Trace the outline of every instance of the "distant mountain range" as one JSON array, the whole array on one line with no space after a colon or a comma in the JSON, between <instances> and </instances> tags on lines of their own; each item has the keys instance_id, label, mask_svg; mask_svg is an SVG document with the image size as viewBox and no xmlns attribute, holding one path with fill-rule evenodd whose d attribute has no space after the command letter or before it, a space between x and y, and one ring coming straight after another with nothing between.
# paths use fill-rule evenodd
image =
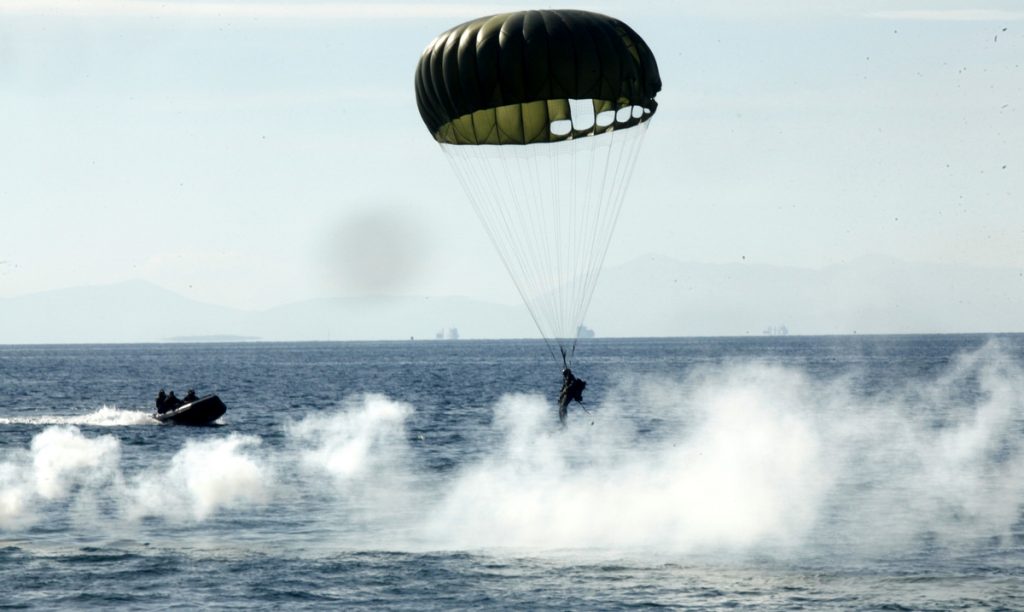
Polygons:
<instances>
[{"instance_id":1,"label":"distant mountain range","mask_svg":"<svg viewBox=\"0 0 1024 612\"><path fill-rule=\"evenodd\" d=\"M82 287L43 292L0 300L0 344L40 343L93 343L241 341L372 340L391 340L434 337L438 330L456 327L467 330L489 330L473 333L472 337L529 337L534 327L528 313L519 306L493 304L459 297L381 297L319 299L292 303L261 311L247 311L197 302L144 281L131 281L111 285Z\"/></svg>"},{"instance_id":2,"label":"distant mountain range","mask_svg":"<svg viewBox=\"0 0 1024 612\"><path fill-rule=\"evenodd\" d=\"M653 255L607 270L601 277L587 324L601 336L646 336L755 335L784 325L791 334L854 334L1024 332L1024 269L910 263L880 256L864 257L845 264L809 269L740 263L726 264L691 264Z\"/></svg>"},{"instance_id":3,"label":"distant mountain range","mask_svg":"<svg viewBox=\"0 0 1024 612\"><path fill-rule=\"evenodd\" d=\"M880 257L862 258L846 264L813 269L746 264L694 264L651 255L603 271L586 323L600 336L644 336L756 335L784 327L795 334L1024 332L1024 271L1017 269L909 263ZM246 311L196 302L142 280L111 285L71 288L0 299L0 344L41 343L286 340L388 340L433 338L438 329L457 327L462 338L534 338L537 332L524 306L489 303L462 297L396 297L328 298L293 303L261 311Z\"/></svg>"}]
</instances>

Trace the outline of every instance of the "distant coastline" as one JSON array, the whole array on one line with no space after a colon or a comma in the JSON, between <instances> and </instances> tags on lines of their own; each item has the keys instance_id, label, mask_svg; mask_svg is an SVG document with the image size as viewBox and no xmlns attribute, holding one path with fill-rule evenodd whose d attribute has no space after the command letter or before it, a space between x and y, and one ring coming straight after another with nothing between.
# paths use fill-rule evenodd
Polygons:
<instances>
[{"instance_id":1,"label":"distant coastline","mask_svg":"<svg viewBox=\"0 0 1024 612\"><path fill-rule=\"evenodd\" d=\"M781 336L1008 333L1024 332L1020 311L1024 308L1024 278L1020 269L906 262L882 257L870 257L816 269L749 264L691 264L654 255L605 269L579 337L588 337L587 330L600 330L602 338ZM437 338L454 339L456 328L459 339L536 338L540 334L523 304L497 304L460 296L377 296L318 298L289 303L264 310L244 310L200 302L140 279L107 285L68 288L0 299L0 344L187 343L295 342L312 341L380 341Z\"/></svg>"},{"instance_id":2,"label":"distant coastline","mask_svg":"<svg viewBox=\"0 0 1024 612\"><path fill-rule=\"evenodd\" d=\"M262 339L257 336L250 336L223 334L221 335L176 336L167 338L163 341L170 343L222 343L245 342L256 342Z\"/></svg>"}]
</instances>

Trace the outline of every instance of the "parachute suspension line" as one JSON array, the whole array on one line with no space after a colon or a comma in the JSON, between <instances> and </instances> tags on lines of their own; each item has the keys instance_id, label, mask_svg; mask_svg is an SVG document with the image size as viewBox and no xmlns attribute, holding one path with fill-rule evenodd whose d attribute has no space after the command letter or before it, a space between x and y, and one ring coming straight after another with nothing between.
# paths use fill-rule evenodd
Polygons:
<instances>
[{"instance_id":1,"label":"parachute suspension line","mask_svg":"<svg viewBox=\"0 0 1024 612\"><path fill-rule=\"evenodd\" d=\"M568 189L563 192L561 200L553 204L563 225L563 231L558 237L559 259L557 271L559 281L565 285L559 289L558 319L560 323L558 333L560 346L564 352L569 342L569 331L564 325L575 287L573 281L575 244L580 218L577 208L579 196L579 176L577 171L579 167L579 146L574 142L575 146L570 146L569 171L564 175L568 180Z\"/></svg>"},{"instance_id":2,"label":"parachute suspension line","mask_svg":"<svg viewBox=\"0 0 1024 612\"><path fill-rule=\"evenodd\" d=\"M638 160L642 142L649 124L649 120L626 130L612 131L612 138L619 132L619 141L626 140L624 144L617 145L622 151L616 157L613 171L604 177L612 176L607 195L607 212L602 229L593 236L605 236L604 241L596 239L592 242L590 259L592 266L586 282L587 289L584 293L585 301L581 308L581 313L585 313L589 307L600 270L610 245L610 236L618 222L628 185ZM615 148L609 145L610 149Z\"/></svg>"},{"instance_id":3,"label":"parachute suspension line","mask_svg":"<svg viewBox=\"0 0 1024 612\"><path fill-rule=\"evenodd\" d=\"M596 206L586 206L593 202L590 198L593 169L593 138L583 138L573 150L574 155L573 164L574 190L569 207L571 219L575 221L567 247L571 262L568 267L565 277L570 289L566 293L566 302L563 306L562 319L570 324L564 331L567 335L565 342L569 343L569 360L573 358L578 334L578 325L573 326L577 317L578 306L581 289L579 279L584 268L581 249L586 231L592 226L592 216ZM583 193L581 206L577 181L582 175L583 179ZM585 153L585 160L577 160L578 153Z\"/></svg>"},{"instance_id":4,"label":"parachute suspension line","mask_svg":"<svg viewBox=\"0 0 1024 612\"><path fill-rule=\"evenodd\" d=\"M534 250L530 237L549 230L547 226L529 222L528 200L519 191L534 181L520 180L513 170L523 170L511 164L521 152L521 147L487 147L459 147L470 170L482 169L476 189L470 195L478 216L484 224L531 315L540 330L553 357L557 360L551 341L553 335L544 331L554 328L555 324L550 318L551 309L529 297L540 293L539 288L544 286L543 270L544 258Z\"/></svg>"},{"instance_id":5,"label":"parachute suspension line","mask_svg":"<svg viewBox=\"0 0 1024 612\"><path fill-rule=\"evenodd\" d=\"M573 356L579 339L579 330L586 312L586 303L591 292L590 277L594 271L594 262L582 246L586 241L587 233L582 231L584 224L581 224L578 239L582 245L576 248L578 267L574 274L574 280L581 288L574 294L573 339L571 351ZM605 193L604 184L607 178L607 162L613 149L609 143L608 154L604 156L604 165L600 168L601 188L596 191L596 205L585 209L589 216L585 223L585 228L591 228L599 225L598 221L605 203L602 200ZM587 169L587 188L586 201L592 201L595 180L594 173L600 163L598 146L603 141L591 137L588 152L591 159ZM601 232L589 232L591 244L601 236ZM614 139L614 131L609 136ZM599 261L596 265L601 266Z\"/></svg>"},{"instance_id":6,"label":"parachute suspension line","mask_svg":"<svg viewBox=\"0 0 1024 612\"><path fill-rule=\"evenodd\" d=\"M523 175L529 179L524 183L532 188L528 201L529 226L531 237L527 237L534 256L533 262L535 271L530 289L533 299L538 302L537 308L545 317L545 329L552 330L557 328L557 318L554 303L558 293L545 290L551 285L550 272L550 263L557 258L557 237L561 229L557 219L552 219L549 211L551 199L555 191L546 193L545 186L553 182L544 174L554 172L553 176L557 178L557 168L552 170L546 159L538 160L548 152L543 145L535 146L528 145L521 148L523 157L530 162L522 169ZM557 343L557 339L553 334L550 339ZM554 156L553 162L557 163L558 157ZM532 299L524 295L524 300Z\"/></svg>"},{"instance_id":7,"label":"parachute suspension line","mask_svg":"<svg viewBox=\"0 0 1024 612\"><path fill-rule=\"evenodd\" d=\"M540 182L536 176L531 177L528 170L522 165L512 166L506 156L498 155L491 165L492 172L504 174L509 199L505 217L509 224L509 242L503 247L499 246L500 253L516 254L516 261L509 263L510 272L517 281L516 285L552 355L556 359L552 333L544 331L558 326L552 318L553 309L544 301L552 299L551 295L542 293L546 283L544 254L538 250L537 236L544 236L551 231L550 224L543 214L545 202L520 195L519 190L530 186L536 191ZM523 155L529 155L525 148L515 147L511 149L505 148L494 149L497 154L510 153L517 162ZM520 232L515 234L516 227Z\"/></svg>"},{"instance_id":8,"label":"parachute suspension line","mask_svg":"<svg viewBox=\"0 0 1024 612\"><path fill-rule=\"evenodd\" d=\"M557 258L557 237L561 231L561 226L557 219L553 219L550 213L552 201L549 194L544 193L543 184L550 184L553 177L546 177L544 171L552 172L547 164L538 164L536 160L545 150L544 145L534 146L528 145L520 148L523 158L531 162L518 169L526 179L522 184L531 186L531 193L527 198L524 214L528 217L523 225L529 228L528 235L524 237L524 246L532 257L532 270L530 286L524 299L534 302L535 308L544 320L544 330L541 334L549 336L552 341L558 343L557 334L552 332L558 328L556 302L559 294L550 290L552 283L550 270L551 262Z\"/></svg>"},{"instance_id":9,"label":"parachute suspension line","mask_svg":"<svg viewBox=\"0 0 1024 612\"><path fill-rule=\"evenodd\" d=\"M561 143L551 145L545 144L529 145L524 148L535 162L530 169L533 173L528 181L534 184L536 194L532 210L536 211L534 247L538 257L537 264L540 271L532 288L533 296L524 296L524 300L534 299L539 303L537 308L546 314L546 328L541 333L550 336L553 342L558 344L560 351L564 352L560 321L560 301L565 298L557 288L562 275L564 254L564 238L569 225L560 213L558 203L565 197L563 183L566 173L562 165L565 146Z\"/></svg>"},{"instance_id":10,"label":"parachute suspension line","mask_svg":"<svg viewBox=\"0 0 1024 612\"><path fill-rule=\"evenodd\" d=\"M538 245L542 250L543 262L556 261L558 256L558 237L561 231L561 226L557 219L551 220L546 212L551 207L546 203L556 201L558 191L557 182L561 174L559 155L552 155L549 147L539 146L531 147L526 148L532 164L530 170L531 174L536 180L532 181L534 189L531 209L535 215L534 219L542 238ZM557 292L545 291L545 280L542 281L533 287L533 291L545 297L549 302L555 299ZM551 174L551 180L540 180L546 171ZM557 326L556 320L549 320L548 324L552 330ZM564 351L559 343L563 364L565 360ZM547 307L547 312L551 313L555 312L552 307Z\"/></svg>"},{"instance_id":11,"label":"parachute suspension line","mask_svg":"<svg viewBox=\"0 0 1024 612\"><path fill-rule=\"evenodd\" d=\"M521 147L505 147L487 146L471 147L441 144L442 150L446 153L491 241L496 247L501 259L544 339L553 358L558 360L549 334L544 332L553 326L545 315L545 310L529 298L541 282L537 264L532 255L527 237L537 229L532 224L526 225L518 217L524 217L524 200L517 191L529 183L515 180L511 161L499 159L509 156Z\"/></svg>"},{"instance_id":12,"label":"parachute suspension line","mask_svg":"<svg viewBox=\"0 0 1024 612\"><path fill-rule=\"evenodd\" d=\"M646 122L595 136L583 136L563 141L518 145L441 145L479 218L554 359L570 368L579 337L578 332L590 303L622 204L629 175L636 162L640 141L646 129Z\"/></svg>"},{"instance_id":13,"label":"parachute suspension line","mask_svg":"<svg viewBox=\"0 0 1024 612\"><path fill-rule=\"evenodd\" d=\"M506 220L500 227L497 221L503 217L499 194L492 189L493 169L487 162L486 156L474 151L469 151L470 147L440 144L471 203L475 213L483 225L491 241L495 246L505 267L518 291L524 298L524 302L530 315L541 332L546 345L553 358L557 361L557 356L550 340L544 332L545 327L533 303L525 298L527 291L522 278L513 267L511 248L511 224Z\"/></svg>"},{"instance_id":14,"label":"parachute suspension line","mask_svg":"<svg viewBox=\"0 0 1024 612\"><path fill-rule=\"evenodd\" d=\"M552 150L553 173L549 182L551 188L547 202L553 233L545 239L550 243L555 257L549 262L549 273L554 282L558 283L564 273L564 255L569 226L564 209L560 207L566 205L572 197L573 147L563 149L556 145ZM561 337L561 328L558 322L562 320L561 309L564 298L564 291L560 291L552 287L550 297L551 314L554 324L550 330L560 350L564 351L564 343ZM558 151L563 152L559 156Z\"/></svg>"},{"instance_id":15,"label":"parachute suspension line","mask_svg":"<svg viewBox=\"0 0 1024 612\"><path fill-rule=\"evenodd\" d=\"M566 295L569 302L564 320L568 321L570 326L566 331L571 339L570 355L573 356L578 335L578 326L577 322L579 294L581 290L579 280L583 267L581 246L584 242L585 228L591 227L592 216L598 206L587 206L591 201L591 191L594 161L594 138L584 138L574 149L574 155L585 154L582 163L575 166L574 179L584 178L582 201L580 200L578 190L574 195L572 216L573 220L582 218L582 222L575 222L570 254L573 260L571 274L569 282L573 290Z\"/></svg>"},{"instance_id":16,"label":"parachute suspension line","mask_svg":"<svg viewBox=\"0 0 1024 612\"><path fill-rule=\"evenodd\" d=\"M606 205L616 206L617 201L613 196L609 197L607 187L609 175L609 166L615 150L615 143L618 138L617 130L613 130L610 135L607 153L604 157L601 172L601 185L598 192L604 200L598 208L598 214L602 214ZM579 325L582 325L582 319L588 309L590 300L602 262L600 259L588 269L584 282L585 289L581 297ZM589 252L593 253L594 243L599 243L598 236L604 236L604 231L593 232ZM614 224L607 229L609 238ZM588 260L593 262L593 256L589 255ZM596 224L601 226L599 219ZM612 184L616 183L613 178Z\"/></svg>"},{"instance_id":17,"label":"parachute suspension line","mask_svg":"<svg viewBox=\"0 0 1024 612\"><path fill-rule=\"evenodd\" d=\"M578 296L572 330L578 330L588 310L610 242L610 238L620 215L628 181L637 160L641 143L647 127L646 122L628 129L612 131L606 135L606 140L591 139L595 158L590 167L592 174L596 172L600 178L600 187L596 179L592 180L592 188L598 188L594 197L595 205L588 209L593 215L586 223L580 225L587 228L588 244L579 246L577 252L583 267L577 281L581 289L574 295ZM579 337L575 333L570 354L574 353Z\"/></svg>"},{"instance_id":18,"label":"parachute suspension line","mask_svg":"<svg viewBox=\"0 0 1024 612\"><path fill-rule=\"evenodd\" d=\"M515 163L515 167L505 166L506 173L511 185L509 192L512 196L511 213L518 214L521 235L516 245L519 249L522 260L523 281L519 294L528 302L527 296L537 292L537 287L543 283L544 255L532 246L530 236L548 231L543 219L542 208L538 202L539 182L530 180L522 181L513 178L534 176L535 161L528 147L514 146L508 164ZM533 314L539 329L550 327L551 323L544 305L529 302L529 308ZM554 358L554 351L550 339L541 331Z\"/></svg>"}]
</instances>

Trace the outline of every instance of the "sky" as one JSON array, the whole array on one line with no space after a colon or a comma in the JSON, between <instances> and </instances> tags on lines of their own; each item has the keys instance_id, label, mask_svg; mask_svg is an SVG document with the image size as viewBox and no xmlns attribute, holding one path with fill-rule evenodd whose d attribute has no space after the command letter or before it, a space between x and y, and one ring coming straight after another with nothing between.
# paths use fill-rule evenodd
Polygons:
<instances>
[{"instance_id":1,"label":"sky","mask_svg":"<svg viewBox=\"0 0 1024 612\"><path fill-rule=\"evenodd\" d=\"M1020 268L1024 253L1024 9L1015 1L967 2L796 1L775 9L754 0L723 2L565 2L527 6L508 2L284 2L176 0L0 0L0 298L67 287L143 279L203 302L257 310L314 297L378 295L460 295L515 304L518 298L444 156L419 119L412 84L418 56L436 34L476 16L525 8L583 8L613 15L634 27L656 55L664 86L607 258L612 266L653 252L687 262L750 263L816 268L875 254L916 261Z\"/></svg>"}]
</instances>

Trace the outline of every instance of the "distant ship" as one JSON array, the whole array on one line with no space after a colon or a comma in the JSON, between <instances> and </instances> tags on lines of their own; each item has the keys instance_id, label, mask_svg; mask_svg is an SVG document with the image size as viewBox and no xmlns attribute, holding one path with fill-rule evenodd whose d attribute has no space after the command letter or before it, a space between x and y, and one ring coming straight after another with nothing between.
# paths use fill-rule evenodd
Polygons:
<instances>
[{"instance_id":1,"label":"distant ship","mask_svg":"<svg viewBox=\"0 0 1024 612\"><path fill-rule=\"evenodd\" d=\"M583 339L583 338L587 339L594 338L595 334L594 330L586 326L581 324L578 328L577 333L577 337Z\"/></svg>"}]
</instances>

